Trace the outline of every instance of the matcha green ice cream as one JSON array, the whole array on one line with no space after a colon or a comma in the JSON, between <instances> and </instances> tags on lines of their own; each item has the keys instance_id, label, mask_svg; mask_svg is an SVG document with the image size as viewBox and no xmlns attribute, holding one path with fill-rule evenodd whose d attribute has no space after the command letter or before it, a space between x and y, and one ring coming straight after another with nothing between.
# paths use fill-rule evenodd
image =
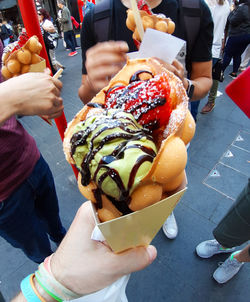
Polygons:
<instances>
[{"instance_id":1,"label":"matcha green ice cream","mask_svg":"<svg viewBox=\"0 0 250 302\"><path fill-rule=\"evenodd\" d=\"M129 203L129 197L133 191L140 182L148 173L152 165L157 150L152 138L146 130L136 122L132 114L127 113L114 109L109 110L104 110L88 117L85 121L81 122L75 127L73 135L71 139L71 154L82 176L82 185L87 186L92 179L96 184L101 194L104 193L112 200Z\"/></svg>"}]
</instances>

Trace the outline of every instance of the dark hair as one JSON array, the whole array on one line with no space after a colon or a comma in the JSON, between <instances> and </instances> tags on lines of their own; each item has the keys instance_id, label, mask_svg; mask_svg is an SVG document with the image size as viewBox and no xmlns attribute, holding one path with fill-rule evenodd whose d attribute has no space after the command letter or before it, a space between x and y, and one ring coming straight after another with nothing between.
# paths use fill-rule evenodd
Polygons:
<instances>
[{"instance_id":1,"label":"dark hair","mask_svg":"<svg viewBox=\"0 0 250 302\"><path fill-rule=\"evenodd\" d=\"M0 23L2 23L2 21L4 20L0 19Z\"/></svg>"},{"instance_id":2,"label":"dark hair","mask_svg":"<svg viewBox=\"0 0 250 302\"><path fill-rule=\"evenodd\" d=\"M45 19L46 19L50 20L50 16L48 12L48 11L43 8L41 8L38 12L38 14L42 15L44 18Z\"/></svg>"},{"instance_id":3,"label":"dark hair","mask_svg":"<svg viewBox=\"0 0 250 302\"><path fill-rule=\"evenodd\" d=\"M225 0L219 0L217 1L219 5L224 5Z\"/></svg>"}]
</instances>

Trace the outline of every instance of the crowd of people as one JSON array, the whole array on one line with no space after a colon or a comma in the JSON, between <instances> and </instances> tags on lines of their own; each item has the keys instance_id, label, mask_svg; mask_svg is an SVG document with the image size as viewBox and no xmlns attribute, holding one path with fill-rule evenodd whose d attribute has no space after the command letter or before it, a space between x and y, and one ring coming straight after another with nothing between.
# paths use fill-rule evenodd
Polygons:
<instances>
[{"instance_id":1,"label":"crowd of people","mask_svg":"<svg viewBox=\"0 0 250 302\"><path fill-rule=\"evenodd\" d=\"M53 118L59 117L63 110L63 101L61 97L62 83L45 72L41 73L28 73L0 83L0 160L0 235L13 246L22 250L34 262L41 263L45 270L39 268L39 272L22 281L21 291L13 301L45 301L52 301L55 295L58 299L84 296L104 288L126 274L142 269L151 263L156 257L156 250L153 246L133 248L116 256L105 243L97 242L90 239L90 235L94 227L94 223L90 210L90 205L87 201L79 210L67 234L60 220L58 201L52 174L49 167L37 147L35 141L15 117L19 115L38 115ZM176 60L164 66L181 79L190 100L191 110L195 120L198 112L199 100L208 95L208 101L200 113L210 113L214 108L219 82L212 78L212 67L223 57L222 72L226 69L233 58L233 70L230 76L235 79L240 70L246 68L249 61L250 23L250 0L234 1L232 11L227 0L209 0L200 2L200 28L193 44L187 37L186 23L179 16L179 2L174 0L147 0L154 14L163 13L175 22L176 28L174 35L187 41L187 54L183 61ZM88 103L96 93L107 85L111 77L119 71L126 61L126 52L137 50L131 34L122 20L126 20L126 11L130 6L130 0L109 1L103 0L108 3L104 11L113 11L105 16L108 21L109 31L102 26L95 26L95 6L84 0L83 11L84 16L81 31L82 67L82 80L78 91L79 97L84 104ZM219 283L224 283L231 279L240 269L244 262L250 262L250 245L235 253L235 248L250 240L250 180L235 203L213 232L215 239L204 241L195 248L199 258L209 258L216 254L233 252L225 262L214 273L213 277ZM78 47L73 29L71 14L63 0L58 0L59 20L65 43L71 50L69 57L76 56ZM46 9L39 9L38 15L43 37L57 32ZM170 239L174 239L178 234L178 227L173 211L163 226L163 232ZM56 59L55 49L44 41L54 72L59 68L65 67ZM6 23L0 19L1 32L0 47L0 58L4 48L9 42ZM54 241L59 247L53 255L49 240ZM185 9L185 0L181 3Z\"/></svg>"}]
</instances>

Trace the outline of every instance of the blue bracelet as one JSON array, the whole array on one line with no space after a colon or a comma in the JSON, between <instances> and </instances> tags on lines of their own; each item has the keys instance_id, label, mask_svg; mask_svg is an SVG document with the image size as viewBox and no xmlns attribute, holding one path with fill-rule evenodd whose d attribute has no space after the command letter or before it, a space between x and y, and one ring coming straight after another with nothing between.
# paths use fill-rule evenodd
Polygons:
<instances>
[{"instance_id":1,"label":"blue bracelet","mask_svg":"<svg viewBox=\"0 0 250 302\"><path fill-rule=\"evenodd\" d=\"M24 296L28 302L41 302L41 301L38 296L37 296L33 290L32 285L31 287L30 279L33 274L31 274L22 280L22 281L20 285L21 290Z\"/></svg>"}]
</instances>

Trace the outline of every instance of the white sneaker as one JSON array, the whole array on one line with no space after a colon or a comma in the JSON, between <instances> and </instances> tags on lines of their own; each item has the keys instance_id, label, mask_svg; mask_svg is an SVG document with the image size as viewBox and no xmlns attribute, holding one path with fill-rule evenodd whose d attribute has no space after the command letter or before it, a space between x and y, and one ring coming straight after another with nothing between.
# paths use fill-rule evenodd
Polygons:
<instances>
[{"instance_id":1,"label":"white sneaker","mask_svg":"<svg viewBox=\"0 0 250 302\"><path fill-rule=\"evenodd\" d=\"M231 257L233 256L231 254L216 270L213 275L213 277L219 284L225 283L230 280L233 276L235 276L243 265L245 263L241 262L240 262L236 259Z\"/></svg>"},{"instance_id":2,"label":"white sneaker","mask_svg":"<svg viewBox=\"0 0 250 302\"><path fill-rule=\"evenodd\" d=\"M209 258L216 254L225 253L230 253L236 249L234 248L223 249L219 242L217 240L213 239L214 240L209 240L202 242L196 247L196 251L199 257L200 256L202 258Z\"/></svg>"},{"instance_id":3,"label":"white sneaker","mask_svg":"<svg viewBox=\"0 0 250 302\"><path fill-rule=\"evenodd\" d=\"M173 212L172 212L165 222L162 227L162 229L164 233L169 239L175 239L178 233L178 228L175 217Z\"/></svg>"}]
</instances>

